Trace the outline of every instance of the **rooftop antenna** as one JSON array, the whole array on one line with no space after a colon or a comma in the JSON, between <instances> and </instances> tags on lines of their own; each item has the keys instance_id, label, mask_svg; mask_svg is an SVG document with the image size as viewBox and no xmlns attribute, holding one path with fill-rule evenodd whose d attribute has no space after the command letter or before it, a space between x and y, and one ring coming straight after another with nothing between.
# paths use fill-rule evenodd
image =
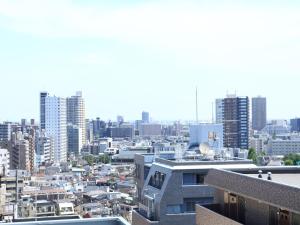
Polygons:
<instances>
[{"instance_id":1,"label":"rooftop antenna","mask_svg":"<svg viewBox=\"0 0 300 225\"><path fill-rule=\"evenodd\" d=\"M212 112L211 110L212 114L212 123L214 123L214 102L212 102Z\"/></svg>"},{"instance_id":2,"label":"rooftop antenna","mask_svg":"<svg viewBox=\"0 0 300 225\"><path fill-rule=\"evenodd\" d=\"M196 122L198 125L199 120L198 122L198 99L197 86L196 89Z\"/></svg>"}]
</instances>

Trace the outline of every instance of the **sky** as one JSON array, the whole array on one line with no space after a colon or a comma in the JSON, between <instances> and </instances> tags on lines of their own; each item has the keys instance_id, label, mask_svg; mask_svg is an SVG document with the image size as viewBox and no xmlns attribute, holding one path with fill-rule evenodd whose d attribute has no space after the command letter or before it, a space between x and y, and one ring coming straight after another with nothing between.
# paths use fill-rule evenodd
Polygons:
<instances>
[{"instance_id":1,"label":"sky","mask_svg":"<svg viewBox=\"0 0 300 225\"><path fill-rule=\"evenodd\" d=\"M32 118L39 119L39 93L46 90L52 95L64 97L74 95L76 91L81 90L86 102L86 114L88 118L116 119L116 115L123 115L126 120L140 119L142 110L149 111L153 120L195 120L195 88L198 87L199 120L209 120L212 114L212 103L216 98L225 97L227 93L237 93L237 95L253 97L259 95L267 97L267 109L268 119L289 119L300 115L299 93L300 81L300 1L254 0L250 1L184 0L127 0L97 0L0 0L0 120L18 121L22 118Z\"/></svg>"}]
</instances>

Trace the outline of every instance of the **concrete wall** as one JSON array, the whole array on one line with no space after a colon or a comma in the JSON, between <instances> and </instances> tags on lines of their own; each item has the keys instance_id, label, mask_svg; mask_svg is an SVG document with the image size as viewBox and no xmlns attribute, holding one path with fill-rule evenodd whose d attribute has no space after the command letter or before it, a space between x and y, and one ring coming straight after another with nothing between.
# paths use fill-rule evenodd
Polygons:
<instances>
[{"instance_id":1,"label":"concrete wall","mask_svg":"<svg viewBox=\"0 0 300 225\"><path fill-rule=\"evenodd\" d=\"M223 216L212 211L208 209L198 205L196 207L196 224L199 225L241 225L241 224Z\"/></svg>"},{"instance_id":2,"label":"concrete wall","mask_svg":"<svg viewBox=\"0 0 300 225\"><path fill-rule=\"evenodd\" d=\"M269 221L269 206L265 204L247 198L245 201L246 215L246 225L267 225Z\"/></svg>"}]
</instances>

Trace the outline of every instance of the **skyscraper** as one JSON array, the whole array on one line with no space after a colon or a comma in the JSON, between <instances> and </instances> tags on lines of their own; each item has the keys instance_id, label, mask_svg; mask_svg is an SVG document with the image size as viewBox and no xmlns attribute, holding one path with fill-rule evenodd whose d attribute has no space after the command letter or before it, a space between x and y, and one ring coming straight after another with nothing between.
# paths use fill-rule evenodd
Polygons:
<instances>
[{"instance_id":1,"label":"skyscraper","mask_svg":"<svg viewBox=\"0 0 300 225\"><path fill-rule=\"evenodd\" d=\"M0 141L4 140L6 141L10 141L11 139L11 124L7 123L2 123L4 124L0 124Z\"/></svg>"},{"instance_id":2,"label":"skyscraper","mask_svg":"<svg viewBox=\"0 0 300 225\"><path fill-rule=\"evenodd\" d=\"M82 129L77 126L72 124L68 124L67 128L68 144L68 152L77 155L77 156L81 154L82 142Z\"/></svg>"},{"instance_id":3,"label":"skyscraper","mask_svg":"<svg viewBox=\"0 0 300 225\"><path fill-rule=\"evenodd\" d=\"M45 129L45 99L49 94L46 92L41 92L40 95L40 127L41 131L43 129Z\"/></svg>"},{"instance_id":4,"label":"skyscraper","mask_svg":"<svg viewBox=\"0 0 300 225\"><path fill-rule=\"evenodd\" d=\"M67 134L66 111L66 99L54 96L46 96L45 99L45 125L46 133L52 138L53 142L53 158L55 162L65 162L67 159Z\"/></svg>"},{"instance_id":5,"label":"skyscraper","mask_svg":"<svg viewBox=\"0 0 300 225\"><path fill-rule=\"evenodd\" d=\"M222 123L223 119L223 99L216 99L215 102L215 119L216 123Z\"/></svg>"},{"instance_id":6,"label":"skyscraper","mask_svg":"<svg viewBox=\"0 0 300 225\"><path fill-rule=\"evenodd\" d=\"M232 96L227 96L227 98L224 98L223 103L224 111L223 118L224 140L223 138L224 143L224 147L235 148L248 149L249 141L249 101L248 97L237 97L234 95Z\"/></svg>"},{"instance_id":7,"label":"skyscraper","mask_svg":"<svg viewBox=\"0 0 300 225\"><path fill-rule=\"evenodd\" d=\"M291 132L300 132L300 118L293 118L295 119L291 119L290 122L291 128Z\"/></svg>"},{"instance_id":8,"label":"skyscraper","mask_svg":"<svg viewBox=\"0 0 300 225\"><path fill-rule=\"evenodd\" d=\"M252 98L252 129L260 131L261 130L266 126L266 98L264 97L254 97L256 98Z\"/></svg>"},{"instance_id":9,"label":"skyscraper","mask_svg":"<svg viewBox=\"0 0 300 225\"><path fill-rule=\"evenodd\" d=\"M75 96L70 96L72 97L67 98L67 123L70 124L75 125L79 128L81 129L81 140L82 140L80 148L81 150L82 146L86 143L86 132L85 113L85 103L83 98L82 97L82 93L79 91L77 91Z\"/></svg>"},{"instance_id":10,"label":"skyscraper","mask_svg":"<svg viewBox=\"0 0 300 225\"><path fill-rule=\"evenodd\" d=\"M143 123L149 123L150 119L149 121L149 112L147 112L143 111L142 114L142 119Z\"/></svg>"}]
</instances>

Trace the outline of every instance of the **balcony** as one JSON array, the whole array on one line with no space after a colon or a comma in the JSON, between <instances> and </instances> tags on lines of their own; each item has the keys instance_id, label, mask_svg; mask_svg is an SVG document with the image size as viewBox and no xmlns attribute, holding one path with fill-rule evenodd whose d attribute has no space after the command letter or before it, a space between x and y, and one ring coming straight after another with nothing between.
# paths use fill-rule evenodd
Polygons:
<instances>
[{"instance_id":1,"label":"balcony","mask_svg":"<svg viewBox=\"0 0 300 225\"><path fill-rule=\"evenodd\" d=\"M218 205L211 205L206 207L198 205L196 207L196 224L199 225L242 225L242 224L228 218L218 213Z\"/></svg>"}]
</instances>

